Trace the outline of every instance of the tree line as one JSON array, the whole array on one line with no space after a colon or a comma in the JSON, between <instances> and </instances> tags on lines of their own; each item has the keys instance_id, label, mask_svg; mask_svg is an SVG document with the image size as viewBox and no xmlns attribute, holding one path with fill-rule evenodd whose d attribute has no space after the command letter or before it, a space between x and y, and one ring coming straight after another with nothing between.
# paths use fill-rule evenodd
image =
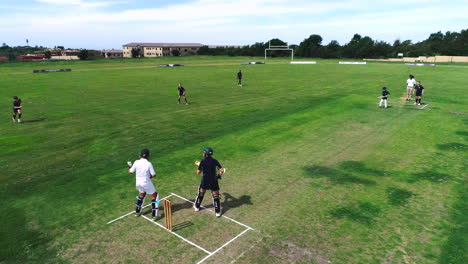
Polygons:
<instances>
[{"instance_id":1,"label":"tree line","mask_svg":"<svg viewBox=\"0 0 468 264\"><path fill-rule=\"evenodd\" d=\"M371 37L355 34L348 43L341 45L335 40L330 41L326 46L322 44L323 38L317 34L312 34L298 45L289 45L294 51L295 56L321 58L383 58L396 57L398 53L402 53L407 57L430 56L440 55L455 56L468 56L468 28L459 32L452 32L448 31L444 34L441 32L433 33L425 40L415 43L410 40L406 40L402 41L398 39L391 44L384 41L373 40ZM264 56L265 49L268 48L269 44L277 46L286 45L285 42L279 39L273 39L266 42L258 42L252 45L240 46L235 47L231 46L211 48L204 46L198 50L198 55L217 55L240 56ZM290 56L290 52L286 51L271 51L267 55L275 57Z\"/></svg>"}]
</instances>

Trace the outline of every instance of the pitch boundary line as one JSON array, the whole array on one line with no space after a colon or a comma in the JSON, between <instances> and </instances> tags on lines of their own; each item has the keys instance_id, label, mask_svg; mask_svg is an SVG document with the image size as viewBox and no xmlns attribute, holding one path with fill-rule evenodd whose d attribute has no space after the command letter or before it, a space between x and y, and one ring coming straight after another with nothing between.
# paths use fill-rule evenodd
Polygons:
<instances>
[{"instance_id":1,"label":"pitch boundary line","mask_svg":"<svg viewBox=\"0 0 468 264\"><path fill-rule=\"evenodd\" d=\"M110 224L125 217L134 213L136 212L134 211L132 211L128 213L112 220L106 223L109 224ZM163 200L167 199L172 196L172 195L173 194L169 195L159 200ZM147 206L142 206L142 209L147 207L151 205L151 203L149 204L145 205Z\"/></svg>"},{"instance_id":2,"label":"pitch boundary line","mask_svg":"<svg viewBox=\"0 0 468 264\"><path fill-rule=\"evenodd\" d=\"M161 224L156 222L144 215L140 215L145 219L158 226L164 229L168 232L176 236L187 243L201 250L207 254L209 254L195 264L200 264L215 254L219 251L250 230L256 230L251 227L233 219L229 217L223 215L221 216L233 222L246 228L245 230L244 230L215 250L211 252L204 248L189 240L178 234L173 231L167 229ZM183 200L194 204L194 202L186 198L181 196L174 193L171 194L161 199L161 200L165 200L170 197L175 196ZM107 224L110 224L123 218L129 215L134 213L134 210L128 213L114 219L108 222ZM201 206L203 208L207 210L213 211L214 210ZM147 204L146 206L142 206L142 209L151 205L152 204Z\"/></svg>"},{"instance_id":3,"label":"pitch boundary line","mask_svg":"<svg viewBox=\"0 0 468 264\"><path fill-rule=\"evenodd\" d=\"M232 242L239 237L251 229L248 228L246 229L240 233L235 237L230 240L214 251L198 262L196 263L199 264L200 264L210 257L212 256L220 250Z\"/></svg>"},{"instance_id":4,"label":"pitch boundary line","mask_svg":"<svg viewBox=\"0 0 468 264\"><path fill-rule=\"evenodd\" d=\"M239 222L229 217L223 215L221 216L235 223L245 227L250 230L256 230L251 227L242 223ZM174 193L171 193L171 195L173 195L177 197L193 204L195 204L196 203L184 197L178 195ZM207 208L203 206L200 206L201 208L206 209L212 211L214 210Z\"/></svg>"},{"instance_id":5,"label":"pitch boundary line","mask_svg":"<svg viewBox=\"0 0 468 264\"><path fill-rule=\"evenodd\" d=\"M154 224L157 225L162 228L174 235L186 242L194 246L208 254L213 254L213 252L211 252L198 245L191 241L174 232L167 229L162 225L158 223L143 215L142 216L142 217Z\"/></svg>"}]
</instances>

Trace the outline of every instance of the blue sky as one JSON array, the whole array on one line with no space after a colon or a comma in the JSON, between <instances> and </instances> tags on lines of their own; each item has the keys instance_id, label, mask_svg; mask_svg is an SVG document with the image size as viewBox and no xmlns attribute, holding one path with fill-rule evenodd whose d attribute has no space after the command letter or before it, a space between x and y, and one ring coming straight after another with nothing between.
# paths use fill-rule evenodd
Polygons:
<instances>
[{"instance_id":1,"label":"blue sky","mask_svg":"<svg viewBox=\"0 0 468 264\"><path fill-rule=\"evenodd\" d=\"M30 45L39 45L51 47L59 45L72 48L85 48L94 49L113 48L120 49L122 45L131 42L194 42L212 45L243 45L266 41L272 38L279 38L291 44L298 44L312 34L320 34L324 40L323 45L334 39L341 44L348 42L355 33L392 43L396 39L404 40L409 39L415 42L426 39L430 33L468 29L468 0L394 0L390 1L350 0L170 0L0 0L0 43L11 45L24 45L27 38Z\"/></svg>"}]
</instances>

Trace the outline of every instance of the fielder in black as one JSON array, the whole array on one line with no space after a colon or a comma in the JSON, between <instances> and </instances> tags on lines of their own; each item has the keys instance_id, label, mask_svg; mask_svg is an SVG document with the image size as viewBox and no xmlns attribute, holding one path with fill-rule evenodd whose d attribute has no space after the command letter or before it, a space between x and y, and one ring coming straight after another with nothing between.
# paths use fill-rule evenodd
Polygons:
<instances>
[{"instance_id":1,"label":"fielder in black","mask_svg":"<svg viewBox=\"0 0 468 264\"><path fill-rule=\"evenodd\" d=\"M421 105L421 100L422 96L424 93L424 87L422 86L420 81L418 81L417 84L414 89L415 89L415 91L416 99L414 104Z\"/></svg>"},{"instance_id":2,"label":"fielder in black","mask_svg":"<svg viewBox=\"0 0 468 264\"><path fill-rule=\"evenodd\" d=\"M383 87L382 89L382 93L380 94L382 94L379 98L381 99L379 103L379 108L383 107L382 106L382 104L384 104L384 108L387 109L387 103L388 95L390 95L390 94L387 89L387 87Z\"/></svg>"},{"instance_id":3,"label":"fielder in black","mask_svg":"<svg viewBox=\"0 0 468 264\"><path fill-rule=\"evenodd\" d=\"M237 72L238 86L240 86L242 87L242 73L240 69L238 73Z\"/></svg>"},{"instance_id":4,"label":"fielder in black","mask_svg":"<svg viewBox=\"0 0 468 264\"><path fill-rule=\"evenodd\" d=\"M178 85L178 104L180 104L180 100L183 95L185 102L186 105L190 104L189 103L187 100L186 96L185 89L181 84L180 82Z\"/></svg>"},{"instance_id":5,"label":"fielder in black","mask_svg":"<svg viewBox=\"0 0 468 264\"><path fill-rule=\"evenodd\" d=\"M199 163L198 167L197 174L201 174L203 171L203 175L194 206L195 211L200 211L200 206L204 197L206 190L211 190L213 199L213 203L215 208L215 215L220 218L221 214L221 208L219 192L219 188L218 179L224 174L225 170L217 160L212 157L213 153L213 149L209 147L203 148L203 153L204 159ZM219 168L219 175L217 175L217 171Z\"/></svg>"},{"instance_id":6,"label":"fielder in black","mask_svg":"<svg viewBox=\"0 0 468 264\"><path fill-rule=\"evenodd\" d=\"M13 110L12 121L20 123L21 121L22 111L21 99L20 99L16 96L14 96L13 99ZM18 118L16 121L16 117L18 114Z\"/></svg>"}]
</instances>

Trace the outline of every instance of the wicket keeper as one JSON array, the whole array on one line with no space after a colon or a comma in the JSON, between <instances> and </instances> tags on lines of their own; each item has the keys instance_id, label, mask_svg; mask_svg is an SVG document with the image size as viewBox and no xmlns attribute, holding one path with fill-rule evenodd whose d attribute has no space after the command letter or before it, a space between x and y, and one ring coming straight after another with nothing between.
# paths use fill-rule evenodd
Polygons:
<instances>
[{"instance_id":1,"label":"wicket keeper","mask_svg":"<svg viewBox=\"0 0 468 264\"><path fill-rule=\"evenodd\" d=\"M242 87L242 73L240 69L238 73L237 72L238 86Z\"/></svg>"},{"instance_id":2,"label":"wicket keeper","mask_svg":"<svg viewBox=\"0 0 468 264\"><path fill-rule=\"evenodd\" d=\"M424 93L424 87L422 86L420 81L418 81L416 86L415 87L415 91L416 99L414 104L421 105L421 100L422 96Z\"/></svg>"},{"instance_id":3,"label":"wicket keeper","mask_svg":"<svg viewBox=\"0 0 468 264\"><path fill-rule=\"evenodd\" d=\"M157 220L158 214L159 205L158 194L151 180L152 178L156 177L156 173L151 162L148 160L151 152L147 149L143 149L140 153L140 159L135 161L133 164L129 161L127 162L129 167L129 174L136 173L136 188L139 192L139 195L135 198L137 199L135 213L136 216L140 216L144 199L147 193L151 194L152 204L152 216L153 220Z\"/></svg>"},{"instance_id":4,"label":"wicket keeper","mask_svg":"<svg viewBox=\"0 0 468 264\"><path fill-rule=\"evenodd\" d=\"M224 174L225 170L218 161L212 157L213 153L213 149L209 147L205 147L203 150L203 155L204 159L200 163L198 167L197 174L204 173L201 181L196 199L194 206L195 211L200 211L200 206L204 197L206 190L211 190L213 199L213 203L215 208L215 215L220 218L221 214L221 206L220 202L218 178ZM217 174L217 170L219 170L219 177Z\"/></svg>"},{"instance_id":5,"label":"wicket keeper","mask_svg":"<svg viewBox=\"0 0 468 264\"><path fill-rule=\"evenodd\" d=\"M189 103L187 100L186 96L185 89L181 84L180 82L178 85L178 104L180 104L180 100L183 95L185 102L186 105L190 104Z\"/></svg>"},{"instance_id":6,"label":"wicket keeper","mask_svg":"<svg viewBox=\"0 0 468 264\"><path fill-rule=\"evenodd\" d=\"M14 96L13 99L13 112L12 121L20 123L21 122L22 110L21 112L22 108L21 99L20 99L16 96ZM16 117L18 114L18 118L16 121Z\"/></svg>"}]
</instances>

